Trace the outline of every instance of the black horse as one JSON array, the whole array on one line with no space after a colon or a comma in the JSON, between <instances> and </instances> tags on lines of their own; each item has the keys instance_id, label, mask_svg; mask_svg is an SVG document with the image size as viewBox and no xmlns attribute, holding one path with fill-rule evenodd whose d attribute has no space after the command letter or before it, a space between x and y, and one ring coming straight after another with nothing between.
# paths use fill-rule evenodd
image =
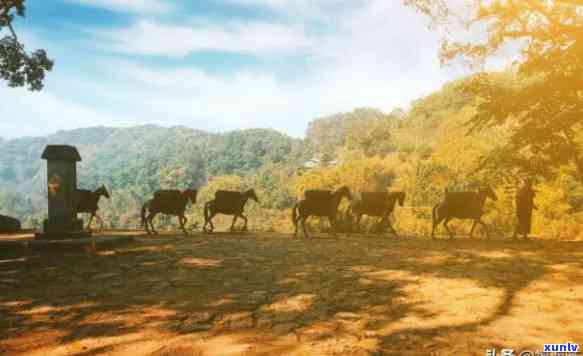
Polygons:
<instances>
[{"instance_id":1,"label":"black horse","mask_svg":"<svg viewBox=\"0 0 583 356\"><path fill-rule=\"evenodd\" d=\"M305 223L308 218L313 215L314 216L326 217L329 219L333 234L336 235L336 217L338 207L343 197L352 200L352 196L348 187L342 185L342 187L333 192L325 190L310 190L305 192L305 199L297 203L292 210L292 219L294 226L294 237L297 236L298 224L301 220L302 229L305 237L309 237L306 230Z\"/></svg>"},{"instance_id":2,"label":"black horse","mask_svg":"<svg viewBox=\"0 0 583 356\"><path fill-rule=\"evenodd\" d=\"M258 203L259 201L253 188L244 192L221 190L215 191L215 198L204 205L204 212L205 222L203 228L203 232L211 232L215 229L212 220L217 214L232 215L234 216L230 229L231 232L234 231L234 226L236 221L240 216L244 221L244 225L241 231L247 231L248 218L243 215L244 208L248 200L251 199ZM210 224L210 228L206 227Z\"/></svg>"},{"instance_id":3,"label":"black horse","mask_svg":"<svg viewBox=\"0 0 583 356\"><path fill-rule=\"evenodd\" d=\"M433 224L431 238L435 240L435 230L439 223L443 220L443 225L449 233L451 240L455 236L447 224L452 218L465 219L470 219L474 220L470 233L471 238L474 230L478 223L484 227L488 227L481 219L484 212L483 209L486 199L490 198L495 201L497 198L494 191L491 187L481 188L478 192L448 192L446 189L444 201L435 205L432 211L432 220Z\"/></svg>"},{"instance_id":4,"label":"black horse","mask_svg":"<svg viewBox=\"0 0 583 356\"><path fill-rule=\"evenodd\" d=\"M161 190L154 193L154 198L147 201L143 206L141 210L141 222L143 227L144 225L149 236L152 232L155 234L159 233L155 230L153 223L154 217L159 213L178 216L181 228L186 236L188 234L185 227L187 220L185 213L186 207L189 201L193 204L196 202L197 194L196 190L188 189L182 192L178 190ZM149 212L148 216L145 212Z\"/></svg>"},{"instance_id":5,"label":"black horse","mask_svg":"<svg viewBox=\"0 0 583 356\"><path fill-rule=\"evenodd\" d=\"M383 230L382 228L385 224L398 238L398 234L392 225L389 220L389 215L393 212L397 202L398 202L400 206L403 206L405 198L405 192L400 191L398 192L364 192L360 195L362 199L355 202L347 209L347 217L355 215L356 217L356 230L360 232L360 223L363 215L372 216L382 218L379 222L379 229L377 230L380 236Z\"/></svg>"},{"instance_id":6,"label":"black horse","mask_svg":"<svg viewBox=\"0 0 583 356\"><path fill-rule=\"evenodd\" d=\"M101 196L103 196L109 199L110 197L109 193L104 185L94 191L79 189L77 191L77 213L87 213L91 214L87 227L90 231L93 218L97 218L100 223L102 229L103 227L103 219L96 213L99 209L98 203Z\"/></svg>"}]
</instances>

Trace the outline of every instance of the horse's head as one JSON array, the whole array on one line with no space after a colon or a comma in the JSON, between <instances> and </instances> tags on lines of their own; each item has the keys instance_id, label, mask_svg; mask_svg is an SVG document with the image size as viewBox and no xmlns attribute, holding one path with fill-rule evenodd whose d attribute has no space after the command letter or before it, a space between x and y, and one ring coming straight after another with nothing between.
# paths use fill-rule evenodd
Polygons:
<instances>
[{"instance_id":1,"label":"horse's head","mask_svg":"<svg viewBox=\"0 0 583 356\"><path fill-rule=\"evenodd\" d=\"M483 187L485 188L480 189L479 194L483 196L483 197L490 198L495 201L497 200L497 197L492 187L488 185L489 186Z\"/></svg>"},{"instance_id":2,"label":"horse's head","mask_svg":"<svg viewBox=\"0 0 583 356\"><path fill-rule=\"evenodd\" d=\"M191 203L195 204L196 203L197 195L197 190L193 189L186 189L183 193L184 196L188 198L191 202Z\"/></svg>"},{"instance_id":3,"label":"horse's head","mask_svg":"<svg viewBox=\"0 0 583 356\"><path fill-rule=\"evenodd\" d=\"M341 197L344 197L344 195L347 199L352 200L353 198L349 188L347 186L343 186L336 190L335 194L337 194Z\"/></svg>"},{"instance_id":4,"label":"horse's head","mask_svg":"<svg viewBox=\"0 0 583 356\"><path fill-rule=\"evenodd\" d=\"M97 191L98 194L102 195L107 198L109 199L110 197L110 195L108 191L105 186L106 185L102 185Z\"/></svg>"},{"instance_id":5,"label":"horse's head","mask_svg":"<svg viewBox=\"0 0 583 356\"><path fill-rule=\"evenodd\" d=\"M399 206L404 206L405 194L406 196L405 192L401 191L395 193Z\"/></svg>"},{"instance_id":6,"label":"horse's head","mask_svg":"<svg viewBox=\"0 0 583 356\"><path fill-rule=\"evenodd\" d=\"M257 196L254 190L255 189L249 189L249 190L245 192L246 196L250 199L254 200L257 203L259 203L258 197Z\"/></svg>"}]
</instances>

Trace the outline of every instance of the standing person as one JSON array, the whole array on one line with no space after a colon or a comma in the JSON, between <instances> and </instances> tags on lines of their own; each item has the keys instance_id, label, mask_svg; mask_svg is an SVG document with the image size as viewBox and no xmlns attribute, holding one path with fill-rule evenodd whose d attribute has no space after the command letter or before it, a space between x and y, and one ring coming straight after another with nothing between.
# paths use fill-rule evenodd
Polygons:
<instances>
[{"instance_id":1,"label":"standing person","mask_svg":"<svg viewBox=\"0 0 583 356\"><path fill-rule=\"evenodd\" d=\"M534 199L536 191L532 188L532 179L526 179L524 183L517 192L515 200L516 206L517 224L512 238L516 238L518 233L523 234L523 239L528 239L528 234L531 232L532 216L533 209L538 209L534 203Z\"/></svg>"}]
</instances>

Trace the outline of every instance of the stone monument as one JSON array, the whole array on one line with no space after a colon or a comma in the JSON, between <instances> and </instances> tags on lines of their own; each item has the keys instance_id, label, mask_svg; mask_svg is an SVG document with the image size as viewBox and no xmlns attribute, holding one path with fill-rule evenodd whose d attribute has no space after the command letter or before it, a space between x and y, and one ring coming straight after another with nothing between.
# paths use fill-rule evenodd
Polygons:
<instances>
[{"instance_id":1,"label":"stone monument","mask_svg":"<svg viewBox=\"0 0 583 356\"><path fill-rule=\"evenodd\" d=\"M64 145L47 145L41 157L41 158L47 160L48 212L48 219L43 222L43 231L36 234L36 238L43 239L66 239L88 237L92 234L88 231L83 231L83 221L77 218L77 175L76 164L81 158L76 148L72 146Z\"/></svg>"}]
</instances>

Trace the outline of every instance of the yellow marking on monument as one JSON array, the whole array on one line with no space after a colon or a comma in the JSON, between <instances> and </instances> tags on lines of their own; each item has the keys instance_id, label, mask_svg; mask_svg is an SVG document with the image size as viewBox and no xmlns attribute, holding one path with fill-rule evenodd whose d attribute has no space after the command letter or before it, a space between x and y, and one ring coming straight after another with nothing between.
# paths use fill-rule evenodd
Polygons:
<instances>
[{"instance_id":1,"label":"yellow marking on monument","mask_svg":"<svg viewBox=\"0 0 583 356\"><path fill-rule=\"evenodd\" d=\"M55 195L56 195L59 190L62 180L60 176L57 174L53 174L53 175L49 181L48 186L49 193L54 196Z\"/></svg>"}]
</instances>

